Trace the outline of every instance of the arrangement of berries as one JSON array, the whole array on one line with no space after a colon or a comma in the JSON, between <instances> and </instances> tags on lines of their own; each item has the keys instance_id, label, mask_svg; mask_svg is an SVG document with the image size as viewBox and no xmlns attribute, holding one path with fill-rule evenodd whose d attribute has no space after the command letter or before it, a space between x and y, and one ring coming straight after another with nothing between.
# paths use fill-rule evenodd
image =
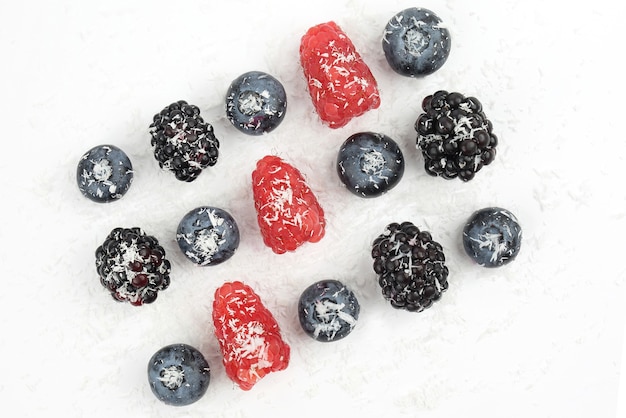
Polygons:
<instances>
[{"instance_id":1,"label":"arrangement of berries","mask_svg":"<svg viewBox=\"0 0 626 418\"><path fill-rule=\"evenodd\" d=\"M310 27L300 40L299 57L308 91L320 121L333 130L345 126L353 119L381 106L377 82L347 34L333 21ZM267 374L287 369L290 359L290 345L284 340L278 322L251 287L238 280L221 284L215 291L212 306L212 321L227 376L242 390L249 391ZM482 167L494 161L498 141L478 99L460 93L440 90L422 99L423 112L413 124L417 134L416 146L422 155L427 174L469 182ZM408 221L389 224L372 242L373 269L384 298L395 308L418 313L433 306L448 288L448 269L443 248L429 233ZM302 244L319 242L325 236L326 220L324 210L300 170L277 156L268 155L258 160L251 173L253 202L261 237L270 251L279 254L296 251ZM101 284L114 300L138 306L155 302L159 292L170 285L171 264L158 240L137 227L113 229L95 252L95 265ZM178 181L193 182L205 168L216 165L220 144L211 125L200 116L200 108L181 100L173 103L154 116L149 128L151 149L160 167L173 173ZM451 38L439 17L427 9L413 7L395 14L383 30L382 50L391 69L400 75L414 78L427 76L442 67L450 54ZM349 191L363 198L378 197L395 187L403 177L406 164L399 144L384 134L366 131L352 134L340 147L336 162L336 174ZM239 131L256 137L277 130L286 115L287 97L284 87L275 77L260 71L248 71L233 80L225 95L226 119ZM338 280L328 279L314 282L301 293L297 306L298 319L305 334L318 342L333 342L347 337L354 329L362 309L355 293ZM181 406L197 402L207 391L211 376L209 364L199 350L186 344L174 344L160 348L148 362L148 381L153 394L165 404ZM232 258L240 243L240 229L231 213L213 206L200 206L188 212L179 222L175 238L183 255L193 264L203 266L220 264ZM516 258L521 248L521 228L515 216L506 209L491 207L476 211L464 225L461 241L468 256L482 267L501 267ZM82 156L75 175L80 192L93 202L104 203L120 199L131 186L134 172L128 156L115 145L97 145Z\"/></svg>"},{"instance_id":2,"label":"arrangement of berries","mask_svg":"<svg viewBox=\"0 0 626 418\"><path fill-rule=\"evenodd\" d=\"M196 179L201 173L203 169L216 164L218 157L219 142L214 134L212 125L206 123L200 115L200 109L194 105L190 105L185 101L181 100L166 107L153 117L153 121L150 125L151 142L155 157L160 167L173 172L178 180L190 182Z\"/></svg>"},{"instance_id":3,"label":"arrangement of berries","mask_svg":"<svg viewBox=\"0 0 626 418\"><path fill-rule=\"evenodd\" d=\"M238 76L231 84L226 95L226 116L233 126L243 133L251 135L259 135L270 132L279 126L285 115L287 104L287 97L283 85L274 77L266 73L258 71L251 71Z\"/></svg>"},{"instance_id":4,"label":"arrangement of berries","mask_svg":"<svg viewBox=\"0 0 626 418\"><path fill-rule=\"evenodd\" d=\"M252 182L254 202L257 213L257 219L265 244L278 254L294 251L305 242L318 242L325 235L325 223L324 212L317 199L309 187L300 171L276 156L266 156L257 162L256 168L252 174Z\"/></svg>"},{"instance_id":5,"label":"arrangement of berries","mask_svg":"<svg viewBox=\"0 0 626 418\"><path fill-rule=\"evenodd\" d=\"M497 207L487 207L474 212L468 220L463 230L463 245L467 255L483 267L499 267L509 263L514 260L520 250L522 237L522 230L516 217L508 210Z\"/></svg>"},{"instance_id":6,"label":"arrangement of berries","mask_svg":"<svg viewBox=\"0 0 626 418\"><path fill-rule=\"evenodd\" d=\"M284 370L288 365L290 357L290 347L282 338L279 326L271 312L264 306L260 298L251 287L239 281L225 283L215 291L212 314L215 331L222 353L226 373L242 390L249 390L261 379L269 373Z\"/></svg>"},{"instance_id":7,"label":"arrangement of berries","mask_svg":"<svg viewBox=\"0 0 626 418\"><path fill-rule=\"evenodd\" d=\"M358 320L360 309L360 305L354 293L338 280L321 280L307 287L300 296L298 304L298 315L301 326L305 333L317 341L328 342L340 340L352 332Z\"/></svg>"},{"instance_id":8,"label":"arrangement of berries","mask_svg":"<svg viewBox=\"0 0 626 418\"><path fill-rule=\"evenodd\" d=\"M417 140L417 146L422 152L425 162L425 168L427 173L433 176L440 176L446 179L452 179L457 177L464 181L472 180L476 174L483 166L488 165L494 160L496 154L497 138L492 132L492 124L484 114L480 101L473 97L466 97L460 93L441 90L424 98L422 105L424 113L419 116L415 124L418 135Z\"/></svg>"},{"instance_id":9,"label":"arrangement of berries","mask_svg":"<svg viewBox=\"0 0 626 418\"><path fill-rule=\"evenodd\" d=\"M388 300L393 307L413 312L420 312L427 308L440 299L442 295L448 288L448 269L445 265L445 256L441 245L432 239L431 233L421 230L411 222L389 224L381 235L375 239L371 254L374 260L373 268L378 277L383 296Z\"/></svg>"},{"instance_id":10,"label":"arrangement of berries","mask_svg":"<svg viewBox=\"0 0 626 418\"><path fill-rule=\"evenodd\" d=\"M361 197L374 197L382 195L397 185L404 173L404 158L401 150L397 143L386 135L370 132L362 132L351 135L342 145L339 152L336 166L339 177L343 184L347 186L348 190Z\"/></svg>"},{"instance_id":11,"label":"arrangement of berries","mask_svg":"<svg viewBox=\"0 0 626 418\"><path fill-rule=\"evenodd\" d=\"M172 344L159 349L149 360L147 369L149 385L155 396L164 403L175 406L184 406L198 401L207 391L210 381L210 365L199 350L187 344Z\"/></svg>"},{"instance_id":12,"label":"arrangement of berries","mask_svg":"<svg viewBox=\"0 0 626 418\"><path fill-rule=\"evenodd\" d=\"M112 145L101 145L92 148L83 155L78 164L76 177L79 189L83 195L93 201L100 203L105 203L117 200L124 196L130 187L133 179L134 174L131 162L129 158L124 151L117 147Z\"/></svg>"},{"instance_id":13,"label":"arrangement of berries","mask_svg":"<svg viewBox=\"0 0 626 418\"><path fill-rule=\"evenodd\" d=\"M142 229L135 227L133 228L116 228L111 231L103 243L96 251L96 268L99 275L101 284L109 291L115 300L128 303L137 306L154 302L158 296L158 292L167 288L170 283L170 276L171 264L165 257L165 251L159 244L156 238L145 233Z\"/></svg>"},{"instance_id":14,"label":"arrangement of berries","mask_svg":"<svg viewBox=\"0 0 626 418\"><path fill-rule=\"evenodd\" d=\"M223 209L207 206L202 206L187 213L180 222L177 230L176 239L181 250L190 261L203 266L220 264L233 256L239 245L240 237L238 226L232 215Z\"/></svg>"},{"instance_id":15,"label":"arrangement of berries","mask_svg":"<svg viewBox=\"0 0 626 418\"><path fill-rule=\"evenodd\" d=\"M338 128L344 126L352 119L380 106L380 98L377 83L370 69L365 63L350 39L336 23L331 21L310 28L302 38L300 46L300 60L308 86L310 96L321 120L331 128Z\"/></svg>"}]
</instances>

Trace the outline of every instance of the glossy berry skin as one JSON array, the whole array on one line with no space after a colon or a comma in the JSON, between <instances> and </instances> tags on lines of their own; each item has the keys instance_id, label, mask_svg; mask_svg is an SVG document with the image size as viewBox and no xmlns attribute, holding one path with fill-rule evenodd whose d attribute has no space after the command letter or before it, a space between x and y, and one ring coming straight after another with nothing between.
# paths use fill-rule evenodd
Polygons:
<instances>
[{"instance_id":1,"label":"glossy berry skin","mask_svg":"<svg viewBox=\"0 0 626 418\"><path fill-rule=\"evenodd\" d=\"M165 250L159 244L156 238L147 234L140 228L116 228L111 231L103 243L96 249L96 267L102 286L109 291L114 300L121 302L127 302L134 306L152 303L157 299L158 292L167 288L170 283L171 264L165 257Z\"/></svg>"},{"instance_id":2,"label":"glossy berry skin","mask_svg":"<svg viewBox=\"0 0 626 418\"><path fill-rule=\"evenodd\" d=\"M232 81L226 95L226 116L233 126L243 133L250 135L260 135L268 133L277 128L284 118L287 107L287 98L285 90L281 82L274 77L266 73L258 71L251 71L243 74Z\"/></svg>"},{"instance_id":3,"label":"glossy berry skin","mask_svg":"<svg viewBox=\"0 0 626 418\"><path fill-rule=\"evenodd\" d=\"M375 78L348 36L336 23L331 21L311 27L301 39L300 50L300 61L308 87L309 93L319 117L324 124L335 129L346 125L350 120L380 106L380 96Z\"/></svg>"},{"instance_id":4,"label":"glossy berry skin","mask_svg":"<svg viewBox=\"0 0 626 418\"><path fill-rule=\"evenodd\" d=\"M289 251L294 251L303 244L307 242L314 243L320 241L324 235L326 223L323 210L316 197L307 184L305 178L299 170L279 157L268 155L259 160L252 174L252 184L254 201L259 227L265 244L278 254L282 254Z\"/></svg>"},{"instance_id":5,"label":"glossy berry skin","mask_svg":"<svg viewBox=\"0 0 626 418\"><path fill-rule=\"evenodd\" d=\"M172 344L159 349L149 360L147 369L149 385L153 393L158 399L166 404L174 406L184 406L194 403L204 396L210 383L210 365L199 350L187 344Z\"/></svg>"},{"instance_id":6,"label":"glossy berry skin","mask_svg":"<svg viewBox=\"0 0 626 418\"><path fill-rule=\"evenodd\" d=\"M370 132L362 132L351 135L342 145L338 154L336 167L340 180L351 192L358 196L367 198L380 196L395 187L401 179L404 173L404 157L397 143L386 135Z\"/></svg>"},{"instance_id":7,"label":"glossy berry skin","mask_svg":"<svg viewBox=\"0 0 626 418\"><path fill-rule=\"evenodd\" d=\"M360 309L360 305L354 293L338 280L321 280L307 287L300 296L298 304L298 313L299 321L305 333L316 341L329 342L340 340L352 332L358 320Z\"/></svg>"},{"instance_id":8,"label":"glossy berry skin","mask_svg":"<svg viewBox=\"0 0 626 418\"><path fill-rule=\"evenodd\" d=\"M222 209L209 206L203 206L194 209L187 213L181 220L177 228L176 239L181 250L186 257L196 264L203 266L220 264L233 256L240 243L240 235L238 226L231 214Z\"/></svg>"},{"instance_id":9,"label":"glossy berry skin","mask_svg":"<svg viewBox=\"0 0 626 418\"><path fill-rule=\"evenodd\" d=\"M265 307L260 298L251 287L239 281L224 283L215 291L212 316L216 336L218 340L223 357L223 362L227 376L243 390L248 391L264 377L269 373L286 369L289 363L290 355L290 347L282 338L279 326L271 312Z\"/></svg>"},{"instance_id":10,"label":"glossy berry skin","mask_svg":"<svg viewBox=\"0 0 626 418\"><path fill-rule=\"evenodd\" d=\"M385 57L391 68L398 74L409 77L419 77L431 74L443 66L450 54L451 44L450 32L435 13L427 9L416 7L412 7L401 11L392 17L388 22L384 30L382 44Z\"/></svg>"},{"instance_id":11,"label":"glossy berry skin","mask_svg":"<svg viewBox=\"0 0 626 418\"><path fill-rule=\"evenodd\" d=\"M215 136L212 125L204 121L197 106L188 104L184 99L169 105L153 117L153 121L149 128L154 156L160 167L173 173L178 180L188 182L194 181L201 173L203 169L216 164L219 154L219 141Z\"/></svg>"},{"instance_id":12,"label":"glossy berry skin","mask_svg":"<svg viewBox=\"0 0 626 418\"><path fill-rule=\"evenodd\" d=\"M431 95L426 96L422 103L423 113L419 116L415 124L415 129L418 135L416 145L423 155L425 170L430 175L450 179L458 178L465 182L472 180L477 172L494 161L499 138L494 134L492 124L483 111L481 102L474 97L467 97L460 93L441 90Z\"/></svg>"},{"instance_id":13,"label":"glossy berry skin","mask_svg":"<svg viewBox=\"0 0 626 418\"><path fill-rule=\"evenodd\" d=\"M441 245L432 239L431 234L427 231L422 231L410 221L401 223L392 223L387 226L382 234L377 237L373 243L371 255L374 260L373 268L378 277L378 282L384 297L394 308L406 310L412 312L420 312L432 306L448 288L448 269L445 265L445 256Z\"/></svg>"},{"instance_id":14,"label":"glossy berry skin","mask_svg":"<svg viewBox=\"0 0 626 418\"><path fill-rule=\"evenodd\" d=\"M462 239L464 248L468 256L481 266L490 268L499 267L509 263L514 260L520 251L522 236L522 230L516 217L508 210L497 207L490 207L475 211L464 225Z\"/></svg>"},{"instance_id":15,"label":"glossy berry skin","mask_svg":"<svg viewBox=\"0 0 626 418\"><path fill-rule=\"evenodd\" d=\"M81 158L77 167L77 175L76 175L78 187L82 194L89 199L95 202L102 203L106 203L118 200L123 197L130 187L134 176L133 168L130 160L126 153L118 147L111 145L99 145L86 152Z\"/></svg>"}]
</instances>

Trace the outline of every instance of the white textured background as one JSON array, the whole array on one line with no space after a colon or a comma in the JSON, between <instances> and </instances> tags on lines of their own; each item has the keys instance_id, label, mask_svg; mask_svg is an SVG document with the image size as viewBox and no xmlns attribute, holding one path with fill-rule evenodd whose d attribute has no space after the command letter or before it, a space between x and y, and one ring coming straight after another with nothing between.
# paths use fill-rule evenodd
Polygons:
<instances>
[{"instance_id":1,"label":"white textured background","mask_svg":"<svg viewBox=\"0 0 626 418\"><path fill-rule=\"evenodd\" d=\"M374 416L609 417L616 416L624 327L624 225L623 32L624 11L617 1L573 2L521 1L319 1L302 3L274 1L76 1L2 2L0 32L0 180L3 214L0 230L0 374L0 399L19 416L154 417L317 416L319 412ZM383 105L339 130L326 129L315 116L298 62L299 39L310 26L333 19L347 32L378 80ZM424 173L413 126L423 97L439 89L454 90L480 98L500 140L498 158L470 183L433 178ZM229 280L243 280L255 288L276 317L293 352L289 369L267 376L248 393L233 386L224 373L210 318L214 288ZM419 315L392 309L381 297L368 253L371 242L389 222L409 220L431 232L447 253L450 288L439 303ZM276 255L263 245L255 218L249 177L257 159L275 153L302 170L327 213L327 237L292 254ZM139 226L159 239L172 263L172 284L154 304L140 308L114 303L97 281L93 252L113 227ZM151 153L147 127L154 113L179 98L197 104L221 141L219 162L192 183L182 183L159 169ZM393 14L412 5L431 8L448 24L453 40L450 58L441 70L424 79L403 78L388 69L380 44L383 27ZM352 133L365 130L383 132L398 141L407 160L404 178L389 194L372 200L360 199L343 189L333 168L339 145ZM289 101L286 119L277 130L261 139L240 134L224 119L223 98L231 80L247 70L263 70L283 81ZM160 346L181 341L199 347L212 365L212 381L206 396L194 404L180 409L159 403L148 389L146 362ZM350 337L332 344L315 343L300 331L295 308L301 290L321 278L337 278L352 287L361 302L361 319ZM241 226L241 245L233 258L223 265L200 268L186 260L173 240L179 219L189 210L204 204L229 210ZM462 250L459 232L473 210L492 205L504 206L518 216L525 233L519 258L502 269L488 270L473 265ZM79 193L75 180L76 163L84 151L103 142L116 145L128 152L137 174L126 197L108 205L92 203Z\"/></svg>"}]
</instances>

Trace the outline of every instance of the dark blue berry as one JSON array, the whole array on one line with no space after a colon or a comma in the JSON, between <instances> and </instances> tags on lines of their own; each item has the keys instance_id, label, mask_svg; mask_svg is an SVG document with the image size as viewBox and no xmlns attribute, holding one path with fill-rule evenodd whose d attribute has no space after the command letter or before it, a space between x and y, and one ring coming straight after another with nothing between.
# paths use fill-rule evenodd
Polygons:
<instances>
[{"instance_id":1,"label":"dark blue berry","mask_svg":"<svg viewBox=\"0 0 626 418\"><path fill-rule=\"evenodd\" d=\"M397 185L404 173L404 157L397 143L386 135L370 132L362 132L351 135L341 146L337 160L337 170L340 180L350 191L359 196L368 198L382 195Z\"/></svg>"},{"instance_id":2,"label":"dark blue berry","mask_svg":"<svg viewBox=\"0 0 626 418\"><path fill-rule=\"evenodd\" d=\"M300 323L305 333L317 341L328 342L339 340L351 333L357 322L360 310L360 305L354 293L338 280L322 280L311 285L301 294L298 305L298 314Z\"/></svg>"},{"instance_id":3,"label":"dark blue berry","mask_svg":"<svg viewBox=\"0 0 626 418\"><path fill-rule=\"evenodd\" d=\"M99 145L86 152L81 158L78 164L77 171L77 181L79 189L83 195L93 201L100 203L105 203L120 199L128 190L132 182L134 173L131 162L126 153L116 146L110 145Z\"/></svg>"},{"instance_id":4,"label":"dark blue berry","mask_svg":"<svg viewBox=\"0 0 626 418\"><path fill-rule=\"evenodd\" d=\"M237 223L231 215L223 209L207 206L203 206L190 211L183 217L178 226L176 237L179 247L186 257L198 265L216 265L225 261L232 257L240 242L240 235Z\"/></svg>"},{"instance_id":5,"label":"dark blue berry","mask_svg":"<svg viewBox=\"0 0 626 418\"><path fill-rule=\"evenodd\" d=\"M474 212L465 225L463 231L463 245L467 255L483 267L499 267L512 261L520 251L522 235L522 231L517 219L510 211L497 207L489 207Z\"/></svg>"},{"instance_id":6,"label":"dark blue berry","mask_svg":"<svg viewBox=\"0 0 626 418\"><path fill-rule=\"evenodd\" d=\"M286 113L287 101L286 93L280 81L266 73L258 71L250 71L233 80L226 95L226 117L241 132L251 135L260 135L274 130L282 121Z\"/></svg>"},{"instance_id":7,"label":"dark blue berry","mask_svg":"<svg viewBox=\"0 0 626 418\"><path fill-rule=\"evenodd\" d=\"M441 19L431 11L423 8L413 7L401 11L391 18L385 27L382 44L383 50L388 63L394 71L404 76L413 77L424 76L434 72L443 66L449 56L451 45L451 40L449 31L442 23Z\"/></svg>"},{"instance_id":8,"label":"dark blue berry","mask_svg":"<svg viewBox=\"0 0 626 418\"><path fill-rule=\"evenodd\" d=\"M157 351L150 359L147 370L149 383L152 391L157 398L168 405L179 406L189 405L199 400L207 391L210 381L210 366L202 353L195 348L186 344L173 344L164 347Z\"/></svg>"}]
</instances>

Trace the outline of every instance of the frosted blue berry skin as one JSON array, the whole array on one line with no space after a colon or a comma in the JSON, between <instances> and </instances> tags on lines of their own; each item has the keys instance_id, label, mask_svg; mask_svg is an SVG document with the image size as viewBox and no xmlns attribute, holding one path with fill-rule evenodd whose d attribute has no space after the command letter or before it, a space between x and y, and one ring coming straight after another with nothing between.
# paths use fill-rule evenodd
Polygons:
<instances>
[{"instance_id":1,"label":"frosted blue berry skin","mask_svg":"<svg viewBox=\"0 0 626 418\"><path fill-rule=\"evenodd\" d=\"M449 30L444 26L441 19L433 12L425 8L413 7L402 10L389 20L384 30L382 44L384 54L389 65L396 73L409 77L419 77L431 74L441 68L448 58L451 47L451 39Z\"/></svg>"},{"instance_id":2,"label":"frosted blue berry skin","mask_svg":"<svg viewBox=\"0 0 626 418\"><path fill-rule=\"evenodd\" d=\"M355 294L339 281L335 280L321 280L307 287L301 295L298 304L298 317L303 330L310 337L321 342L330 342L342 339L352 332L358 319L360 311L360 306Z\"/></svg>"},{"instance_id":3,"label":"frosted blue berry skin","mask_svg":"<svg viewBox=\"0 0 626 418\"><path fill-rule=\"evenodd\" d=\"M86 152L81 158L78 164L76 177L79 190L86 197L95 202L102 203L106 203L118 200L125 195L131 185L134 174L132 165L130 160L126 153L118 147L111 145L99 145Z\"/></svg>"},{"instance_id":4,"label":"frosted blue berry skin","mask_svg":"<svg viewBox=\"0 0 626 418\"><path fill-rule=\"evenodd\" d=\"M150 358L147 369L148 379L151 390L158 399L166 404L174 406L184 406L194 403L204 396L209 386L211 373L209 364L200 351L188 344L171 344L160 349Z\"/></svg>"},{"instance_id":5,"label":"frosted blue berry skin","mask_svg":"<svg viewBox=\"0 0 626 418\"><path fill-rule=\"evenodd\" d=\"M338 154L336 166L338 175L343 184L355 195L365 198L377 197L387 192L396 186L403 176L405 163L401 149L395 141L386 135L372 132L361 132L351 135L342 145Z\"/></svg>"},{"instance_id":6,"label":"frosted blue berry skin","mask_svg":"<svg viewBox=\"0 0 626 418\"><path fill-rule=\"evenodd\" d=\"M183 254L190 260L196 264L203 266L220 264L233 256L240 243L240 234L238 226L231 214L222 209L209 206L201 206L190 211L180 221L177 229L176 240Z\"/></svg>"},{"instance_id":7,"label":"frosted blue berry skin","mask_svg":"<svg viewBox=\"0 0 626 418\"><path fill-rule=\"evenodd\" d=\"M522 230L516 217L508 210L498 207L489 207L474 212L464 226L462 238L464 249L468 256L480 265L489 268L499 267L507 264L514 260L520 251L522 238Z\"/></svg>"},{"instance_id":8,"label":"frosted blue berry skin","mask_svg":"<svg viewBox=\"0 0 626 418\"><path fill-rule=\"evenodd\" d=\"M287 107L287 98L285 90L281 82L269 74L259 71L251 71L245 73L233 80L227 92L225 101L226 105L226 116L233 126L243 133L256 136L271 132L279 126L285 115Z\"/></svg>"}]
</instances>

